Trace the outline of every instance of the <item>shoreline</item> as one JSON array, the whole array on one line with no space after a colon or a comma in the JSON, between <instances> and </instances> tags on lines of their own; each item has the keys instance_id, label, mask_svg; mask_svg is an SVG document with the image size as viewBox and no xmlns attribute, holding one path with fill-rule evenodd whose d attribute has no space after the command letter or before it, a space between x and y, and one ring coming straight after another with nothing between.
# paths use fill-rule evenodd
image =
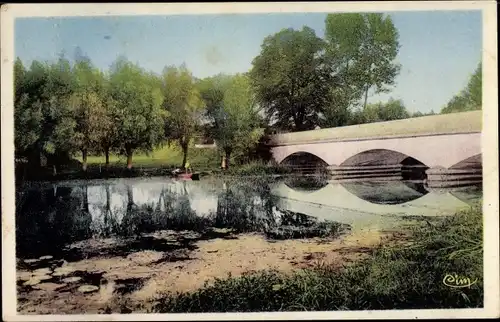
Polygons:
<instances>
[{"instance_id":1,"label":"shoreline","mask_svg":"<svg viewBox=\"0 0 500 322\"><path fill-rule=\"evenodd\" d=\"M42 266L36 270L17 269L18 281L19 313L24 314L97 313L124 313L124 306L136 313L152 310L154 302L162 293L191 292L201 289L207 283L213 283L215 279L223 279L229 276L242 276L269 269L288 274L320 264L340 268L367 257L370 251L393 233L374 230L362 230L343 235L339 237L270 240L258 233L244 233L207 240L201 240L194 242L192 250L177 250L170 252L162 252L151 250L132 252L125 257L115 256L98 256L73 262L64 262L59 268L55 268L51 276L62 271L68 272L64 278L54 279L31 286L22 286L27 278L33 278L33 272L47 273ZM98 274L98 291L86 294L78 291L78 283L63 283L72 277L81 281L93 274ZM80 243L77 247L103 249L114 242L110 238ZM189 235L189 232L165 233L162 238L172 238L176 235ZM60 306L62 300L66 305Z\"/></svg>"}]
</instances>

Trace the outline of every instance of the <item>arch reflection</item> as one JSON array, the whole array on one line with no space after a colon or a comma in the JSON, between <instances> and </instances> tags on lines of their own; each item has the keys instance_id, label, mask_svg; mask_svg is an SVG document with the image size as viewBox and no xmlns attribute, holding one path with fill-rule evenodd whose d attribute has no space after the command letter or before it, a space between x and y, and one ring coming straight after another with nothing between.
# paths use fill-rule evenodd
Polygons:
<instances>
[{"instance_id":1,"label":"arch reflection","mask_svg":"<svg viewBox=\"0 0 500 322\"><path fill-rule=\"evenodd\" d=\"M297 191L306 192L313 192L321 189L327 186L329 183L327 179L322 177L310 176L293 176L284 179L284 184L290 188Z\"/></svg>"},{"instance_id":2,"label":"arch reflection","mask_svg":"<svg viewBox=\"0 0 500 322\"><path fill-rule=\"evenodd\" d=\"M392 205L403 204L420 198L426 195L428 192L425 188L423 183L406 182L398 181L374 181L372 182L344 182L339 184L345 188L345 189L357 197L371 203L385 205L383 204Z\"/></svg>"}]
</instances>

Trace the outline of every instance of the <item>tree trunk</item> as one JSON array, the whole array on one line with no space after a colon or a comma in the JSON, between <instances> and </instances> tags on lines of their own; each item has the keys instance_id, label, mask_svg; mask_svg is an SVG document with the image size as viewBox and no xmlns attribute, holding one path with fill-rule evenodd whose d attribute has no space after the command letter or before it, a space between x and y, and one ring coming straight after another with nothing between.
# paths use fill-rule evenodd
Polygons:
<instances>
[{"instance_id":1,"label":"tree trunk","mask_svg":"<svg viewBox=\"0 0 500 322\"><path fill-rule=\"evenodd\" d=\"M131 212L133 209L134 204L133 197L132 189L130 185L128 185L127 188L127 205L126 216L130 218L131 214Z\"/></svg>"},{"instance_id":2,"label":"tree trunk","mask_svg":"<svg viewBox=\"0 0 500 322\"><path fill-rule=\"evenodd\" d=\"M42 160L42 157L40 149L36 148L29 154L28 163L28 167L32 169L40 169L42 165L41 158Z\"/></svg>"},{"instance_id":3,"label":"tree trunk","mask_svg":"<svg viewBox=\"0 0 500 322\"><path fill-rule=\"evenodd\" d=\"M220 165L221 169L225 169L225 159L223 155L221 155L221 167Z\"/></svg>"},{"instance_id":4,"label":"tree trunk","mask_svg":"<svg viewBox=\"0 0 500 322\"><path fill-rule=\"evenodd\" d=\"M87 171L87 151L86 149L82 149L82 169L83 171Z\"/></svg>"},{"instance_id":5,"label":"tree trunk","mask_svg":"<svg viewBox=\"0 0 500 322\"><path fill-rule=\"evenodd\" d=\"M109 166L109 149L107 146L105 149L105 167L108 168Z\"/></svg>"},{"instance_id":6,"label":"tree trunk","mask_svg":"<svg viewBox=\"0 0 500 322\"><path fill-rule=\"evenodd\" d=\"M133 150L130 148L126 148L127 160L127 169L129 169L129 171L132 167L132 162Z\"/></svg>"},{"instance_id":7,"label":"tree trunk","mask_svg":"<svg viewBox=\"0 0 500 322\"><path fill-rule=\"evenodd\" d=\"M364 103L363 107L364 105L363 109L366 109L367 104L367 100L369 88L369 87L368 85L365 91Z\"/></svg>"},{"instance_id":8,"label":"tree trunk","mask_svg":"<svg viewBox=\"0 0 500 322\"><path fill-rule=\"evenodd\" d=\"M83 210L87 213L89 213L89 209L88 194L88 187L89 186L85 185L83 191Z\"/></svg>"},{"instance_id":9,"label":"tree trunk","mask_svg":"<svg viewBox=\"0 0 500 322\"><path fill-rule=\"evenodd\" d=\"M182 144L183 155L182 168L183 169L187 168L186 167L188 152L188 145L186 144Z\"/></svg>"},{"instance_id":10,"label":"tree trunk","mask_svg":"<svg viewBox=\"0 0 500 322\"><path fill-rule=\"evenodd\" d=\"M230 159L231 150L229 149L225 149L225 169L229 169Z\"/></svg>"},{"instance_id":11,"label":"tree trunk","mask_svg":"<svg viewBox=\"0 0 500 322\"><path fill-rule=\"evenodd\" d=\"M111 210L110 195L110 186L108 185L106 185L106 209L104 215L104 225L105 235L106 237L109 236L110 232L109 221L108 217L109 218Z\"/></svg>"},{"instance_id":12,"label":"tree trunk","mask_svg":"<svg viewBox=\"0 0 500 322\"><path fill-rule=\"evenodd\" d=\"M133 204L134 206L133 193L132 189L130 185L128 185L127 188L127 202L130 207L132 207Z\"/></svg>"}]
</instances>

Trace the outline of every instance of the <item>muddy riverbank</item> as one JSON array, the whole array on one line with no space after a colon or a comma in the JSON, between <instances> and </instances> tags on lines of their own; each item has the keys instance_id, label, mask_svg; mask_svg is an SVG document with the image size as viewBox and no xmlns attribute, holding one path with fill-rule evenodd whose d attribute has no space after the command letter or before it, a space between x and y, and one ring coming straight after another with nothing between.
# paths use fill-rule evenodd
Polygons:
<instances>
[{"instance_id":1,"label":"muddy riverbank","mask_svg":"<svg viewBox=\"0 0 500 322\"><path fill-rule=\"evenodd\" d=\"M393 234L389 231L372 230L366 229L357 231L335 238L319 238L276 240L270 240L257 233L234 234L229 231L216 231L221 236L207 240L197 239L196 233L190 232L159 231L150 236L164 245L162 249L131 252L127 254L114 254L108 250L118 248L120 241L116 239L91 240L74 244L72 249L89 255L75 261L68 261L47 257L37 260L19 260L17 276L18 284L18 310L20 314L63 314L149 312L159 293L195 290L214 279L247 274L260 270L271 269L286 273L316 265L327 265L339 268L369 255L371 250ZM197 240L188 247L175 247L175 245L186 244L189 239Z\"/></svg>"}]
</instances>

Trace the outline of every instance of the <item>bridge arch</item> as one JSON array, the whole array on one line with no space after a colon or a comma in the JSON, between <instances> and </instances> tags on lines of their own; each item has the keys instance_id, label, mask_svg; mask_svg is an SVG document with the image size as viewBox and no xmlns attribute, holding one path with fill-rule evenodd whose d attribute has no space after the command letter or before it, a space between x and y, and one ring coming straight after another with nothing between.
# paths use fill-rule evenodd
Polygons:
<instances>
[{"instance_id":1,"label":"bridge arch","mask_svg":"<svg viewBox=\"0 0 500 322\"><path fill-rule=\"evenodd\" d=\"M413 157L401 152L393 150L385 149L370 149L357 153L351 156L341 163L340 166L365 166L388 165L404 164L407 165L420 165L425 166L425 164Z\"/></svg>"},{"instance_id":2,"label":"bridge arch","mask_svg":"<svg viewBox=\"0 0 500 322\"><path fill-rule=\"evenodd\" d=\"M329 166L328 162L323 159L315 154L304 151L299 151L291 154L284 158L279 164L302 172L314 172L320 170L325 170Z\"/></svg>"},{"instance_id":3,"label":"bridge arch","mask_svg":"<svg viewBox=\"0 0 500 322\"><path fill-rule=\"evenodd\" d=\"M482 167L482 154L476 154L472 156L471 156L460 161L450 167L449 169L463 169L467 168L472 169L481 169Z\"/></svg>"}]
</instances>

